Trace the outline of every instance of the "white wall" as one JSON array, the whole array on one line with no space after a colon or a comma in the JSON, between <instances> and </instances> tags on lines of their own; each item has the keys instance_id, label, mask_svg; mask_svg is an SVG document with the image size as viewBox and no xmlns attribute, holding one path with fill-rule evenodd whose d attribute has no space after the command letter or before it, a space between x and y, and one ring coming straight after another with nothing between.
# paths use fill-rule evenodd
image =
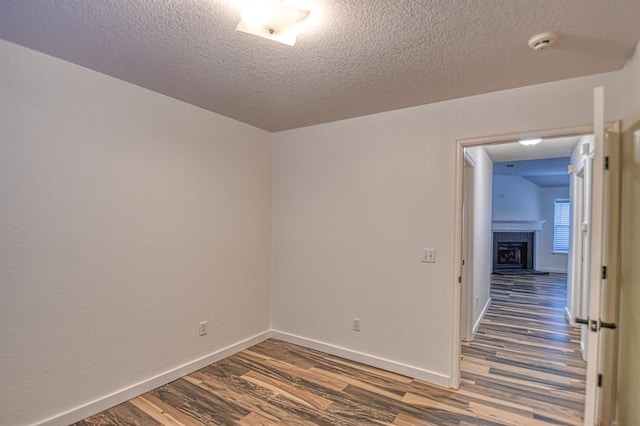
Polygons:
<instances>
[{"instance_id":1,"label":"white wall","mask_svg":"<svg viewBox=\"0 0 640 426\"><path fill-rule=\"evenodd\" d=\"M549 272L554 272L567 273L568 259L567 254L553 252L554 222L554 201L560 199L570 199L569 186L565 187L550 187L540 188L540 219L545 221L542 226L542 231L539 233L537 255L538 253L536 269Z\"/></svg>"},{"instance_id":2,"label":"white wall","mask_svg":"<svg viewBox=\"0 0 640 426\"><path fill-rule=\"evenodd\" d=\"M474 173L474 211L473 288L471 301L473 334L477 331L481 318L488 307L490 296L490 281L492 266L492 196L493 162L483 147L479 146L465 149L475 162Z\"/></svg>"},{"instance_id":3,"label":"white wall","mask_svg":"<svg viewBox=\"0 0 640 426\"><path fill-rule=\"evenodd\" d=\"M269 291L271 208L271 135L266 132L60 60L0 40L0 348L0 425L25 425L61 413L270 329ZM198 338L198 321L209 320L209 335Z\"/></svg>"},{"instance_id":4,"label":"white wall","mask_svg":"<svg viewBox=\"0 0 640 426\"><path fill-rule=\"evenodd\" d=\"M541 197L541 188L537 185L526 179L520 176L494 175L493 180L493 221L509 220L536 221L541 219L542 202Z\"/></svg>"},{"instance_id":5,"label":"white wall","mask_svg":"<svg viewBox=\"0 0 640 426\"><path fill-rule=\"evenodd\" d=\"M592 88L603 84L607 92L607 119L621 117L620 73L610 73L476 96L282 132L274 134L273 159L273 221L272 324L276 330L433 372L434 378L447 379L451 369L453 288L458 280L454 273L454 200L455 152L457 139L524 131L590 124L592 120ZM420 247L438 249L437 264L420 263ZM351 331L351 321L354 316L361 318L362 332Z\"/></svg>"}]
</instances>

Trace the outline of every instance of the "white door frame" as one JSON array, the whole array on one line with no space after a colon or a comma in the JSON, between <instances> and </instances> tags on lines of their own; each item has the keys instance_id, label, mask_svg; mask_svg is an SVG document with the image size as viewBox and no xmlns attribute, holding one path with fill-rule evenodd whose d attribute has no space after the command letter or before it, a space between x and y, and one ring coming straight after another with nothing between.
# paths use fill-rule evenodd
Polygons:
<instances>
[{"instance_id":1,"label":"white door frame","mask_svg":"<svg viewBox=\"0 0 640 426\"><path fill-rule=\"evenodd\" d=\"M541 130L475 138L461 139L457 140L455 168L454 243L454 268L452 280L453 285L452 310L453 315L452 328L452 337L450 379L449 386L455 389L459 388L460 380L461 334L461 284L463 271L462 264L463 255L462 250L462 220L463 192L464 180L463 176L465 161L464 149L475 146L497 144L516 141L527 138L536 137L546 138L553 137L573 136L593 133L593 125Z\"/></svg>"},{"instance_id":2,"label":"white door frame","mask_svg":"<svg viewBox=\"0 0 640 426\"><path fill-rule=\"evenodd\" d=\"M611 404L615 397L615 389L608 386L615 383L615 358L617 354L617 346L607 346L615 343L616 332L600 326L617 321L618 288L617 275L608 273L618 269L619 262L617 249L619 242L619 168L613 170L609 160L618 161L617 152L619 137L619 121L611 125L604 124L604 88L598 86L594 91L594 131L592 189L592 202L590 216L590 252L588 337L585 406L584 425L610 424L614 416ZM614 338L607 341L607 337Z\"/></svg>"},{"instance_id":3,"label":"white door frame","mask_svg":"<svg viewBox=\"0 0 640 426\"><path fill-rule=\"evenodd\" d=\"M619 279L620 257L621 185L621 123L617 122L617 126L608 126L605 135L607 142L605 155L609 157L609 169L605 175L605 183L608 193L604 218L609 234L605 242L608 257L605 261L608 269L606 284L603 294L601 321L617 323L619 319L619 306L620 298ZM601 390L602 396L600 403L600 419L603 424L612 424L617 415L616 408L618 369L618 332L614 330L605 330L600 337L601 347L610 348L602 353L602 358L599 362L603 377Z\"/></svg>"},{"instance_id":4,"label":"white door frame","mask_svg":"<svg viewBox=\"0 0 640 426\"><path fill-rule=\"evenodd\" d=\"M574 189L572 202L573 210L572 224L571 277L572 282L570 283L572 299L570 313L568 320L574 326L578 325L575 321L576 317L584 318L588 317L588 264L589 260L588 243L586 232L588 225L588 211L587 207L590 203L588 183L589 176L588 165L592 160L591 156L587 156L577 165L571 177ZM586 352L587 348L587 335L585 327L581 327L580 349L583 360L587 360Z\"/></svg>"},{"instance_id":5,"label":"white door frame","mask_svg":"<svg viewBox=\"0 0 640 426\"><path fill-rule=\"evenodd\" d=\"M461 338L466 341L471 341L473 338L473 316L471 313L473 304L474 262L473 256L474 246L474 220L475 214L474 207L475 185L475 160L465 151L464 159L463 178L463 184L465 188L463 191L463 202L462 207L463 211L462 222L462 248L463 260L461 280Z\"/></svg>"}]
</instances>

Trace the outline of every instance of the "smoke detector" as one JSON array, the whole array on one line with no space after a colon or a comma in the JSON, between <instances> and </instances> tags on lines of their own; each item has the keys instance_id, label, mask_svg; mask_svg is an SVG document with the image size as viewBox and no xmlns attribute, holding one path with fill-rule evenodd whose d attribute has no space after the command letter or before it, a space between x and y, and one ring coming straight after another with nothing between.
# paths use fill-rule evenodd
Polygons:
<instances>
[{"instance_id":1,"label":"smoke detector","mask_svg":"<svg viewBox=\"0 0 640 426\"><path fill-rule=\"evenodd\" d=\"M529 47L536 51L544 49L553 45L557 41L558 37L557 33L551 32L545 32L547 33L542 33L534 36L529 39L528 43Z\"/></svg>"}]
</instances>

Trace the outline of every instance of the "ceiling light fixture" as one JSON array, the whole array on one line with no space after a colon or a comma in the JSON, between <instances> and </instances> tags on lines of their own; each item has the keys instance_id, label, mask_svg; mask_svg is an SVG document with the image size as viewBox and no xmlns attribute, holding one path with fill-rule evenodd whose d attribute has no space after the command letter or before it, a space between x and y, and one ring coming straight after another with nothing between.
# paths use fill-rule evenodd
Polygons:
<instances>
[{"instance_id":1,"label":"ceiling light fixture","mask_svg":"<svg viewBox=\"0 0 640 426\"><path fill-rule=\"evenodd\" d=\"M300 25L309 15L310 11L286 4L278 0L245 0L242 9L241 16L241 20L236 29L236 30L258 36L292 46L295 44Z\"/></svg>"},{"instance_id":2,"label":"ceiling light fixture","mask_svg":"<svg viewBox=\"0 0 640 426\"><path fill-rule=\"evenodd\" d=\"M535 145L541 142L542 140L542 138L532 138L528 139L524 139L519 141L520 144L526 146L530 146Z\"/></svg>"}]
</instances>

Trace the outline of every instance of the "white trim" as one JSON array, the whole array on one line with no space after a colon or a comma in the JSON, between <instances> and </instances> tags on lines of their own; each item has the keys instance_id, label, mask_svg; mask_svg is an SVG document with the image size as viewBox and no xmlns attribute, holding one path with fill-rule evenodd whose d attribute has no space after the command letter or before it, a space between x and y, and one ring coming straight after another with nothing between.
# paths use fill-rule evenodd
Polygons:
<instances>
[{"instance_id":1,"label":"white trim","mask_svg":"<svg viewBox=\"0 0 640 426\"><path fill-rule=\"evenodd\" d=\"M547 221L543 220L524 221L514 220L496 220L492 222L492 232L531 232L542 231L542 225Z\"/></svg>"},{"instance_id":2,"label":"white trim","mask_svg":"<svg viewBox=\"0 0 640 426\"><path fill-rule=\"evenodd\" d=\"M490 297L489 297L483 308L481 313L478 318L473 327L472 334L472 338L475 338L475 336L491 304L492 300Z\"/></svg>"},{"instance_id":3,"label":"white trim","mask_svg":"<svg viewBox=\"0 0 640 426\"><path fill-rule=\"evenodd\" d=\"M274 330L268 330L217 351L174 368L117 391L48 418L32 424L32 426L64 426L78 421L136 397L235 354L270 338L278 339L283 341L330 354L336 356L413 378L444 387L451 387L450 376L405 364L307 338Z\"/></svg>"},{"instance_id":4,"label":"white trim","mask_svg":"<svg viewBox=\"0 0 640 426\"><path fill-rule=\"evenodd\" d=\"M266 331L197 359L184 364L102 397L59 414L53 416L33 424L33 426L61 426L68 425L105 410L182 377L259 343L271 337L271 331Z\"/></svg>"},{"instance_id":5,"label":"white trim","mask_svg":"<svg viewBox=\"0 0 640 426\"><path fill-rule=\"evenodd\" d=\"M476 166L476 161L468 151L464 151L464 157L467 162L470 166L470 167L475 168Z\"/></svg>"},{"instance_id":6,"label":"white trim","mask_svg":"<svg viewBox=\"0 0 640 426\"><path fill-rule=\"evenodd\" d=\"M323 342L279 331L272 330L271 337L277 339L287 342L323 352L353 361L362 363L370 366L380 368L395 373L445 387L449 387L450 383L450 377L444 374L431 371L364 353Z\"/></svg>"},{"instance_id":7,"label":"white trim","mask_svg":"<svg viewBox=\"0 0 640 426\"><path fill-rule=\"evenodd\" d=\"M593 161L591 171L591 203L589 225L589 293L589 307L588 312L589 318L596 319L601 317L602 297L601 289L606 287L601 278L601 270L607 247L607 229L605 225L605 186L604 159L605 155L604 94L604 87L595 87L594 92L594 126ZM590 330L588 334L585 399L585 410L584 421L585 425L600 424L600 414L602 399L602 394L598 386L598 376L601 367L600 350L600 332Z\"/></svg>"},{"instance_id":8,"label":"white trim","mask_svg":"<svg viewBox=\"0 0 640 426\"><path fill-rule=\"evenodd\" d=\"M465 165L465 154L464 145L457 140L456 159L454 170L454 177L455 187L453 232L454 238L454 251L453 274L451 284L453 289L452 294L452 307L450 362L451 362L449 387L458 389L460 382L461 336L461 328L460 330L462 304L461 295L462 294L461 283L463 273L462 262L464 254L462 252L462 238L463 220L462 213L464 200L463 199L463 190L464 182L463 173Z\"/></svg>"},{"instance_id":9,"label":"white trim","mask_svg":"<svg viewBox=\"0 0 640 426\"><path fill-rule=\"evenodd\" d=\"M566 274L568 273L568 272L566 268L551 268L539 267L535 269L542 272L545 272ZM555 253L558 254L560 253Z\"/></svg>"},{"instance_id":10,"label":"white trim","mask_svg":"<svg viewBox=\"0 0 640 426\"><path fill-rule=\"evenodd\" d=\"M451 366L450 375L452 388L458 388L460 377L460 328L461 290L458 280L462 273L462 248L461 240L462 218L461 212L462 208L462 187L463 183L462 172L464 165L464 149L468 147L514 142L520 139L535 134L538 138L580 135L593 133L593 125L560 128L481 137L465 138L456 140L457 147L455 155L454 180L455 186L453 236L454 234L454 256L453 271L451 283L453 287L452 296L452 303L451 354Z\"/></svg>"},{"instance_id":11,"label":"white trim","mask_svg":"<svg viewBox=\"0 0 640 426\"><path fill-rule=\"evenodd\" d=\"M565 307L565 317L567 321L571 326L576 327L577 327L577 324L575 322L575 320L571 313L571 312L569 309L569 307Z\"/></svg>"},{"instance_id":12,"label":"white trim","mask_svg":"<svg viewBox=\"0 0 640 426\"><path fill-rule=\"evenodd\" d=\"M462 207L463 211L462 230L461 238L464 262L462 266L461 289L461 305L460 310L461 338L468 342L472 340L472 303L474 280L475 276L474 271L474 253L475 205L475 161L472 165L468 160L471 155L468 150L465 150L465 163L463 171L463 193L462 195L463 203Z\"/></svg>"}]
</instances>

